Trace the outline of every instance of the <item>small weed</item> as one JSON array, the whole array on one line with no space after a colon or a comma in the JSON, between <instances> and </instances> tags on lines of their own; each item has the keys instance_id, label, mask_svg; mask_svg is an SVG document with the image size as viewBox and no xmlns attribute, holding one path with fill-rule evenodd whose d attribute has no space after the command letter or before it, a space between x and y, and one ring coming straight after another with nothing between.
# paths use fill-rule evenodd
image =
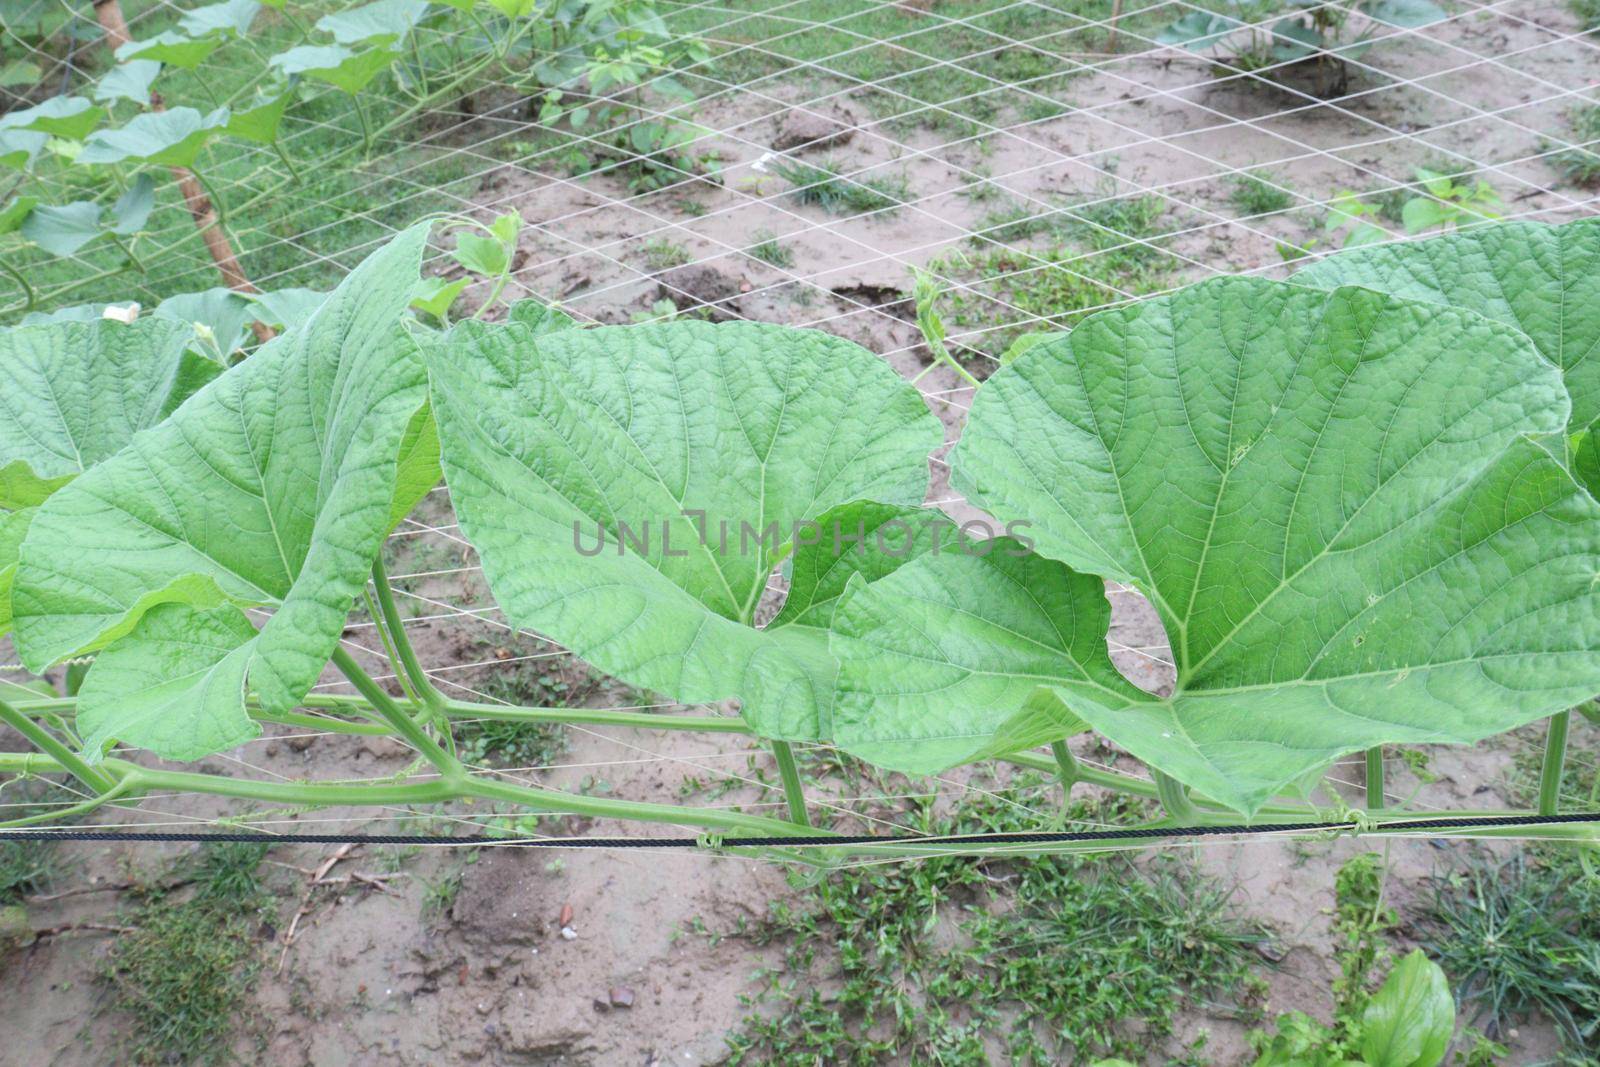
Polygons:
<instances>
[{"instance_id":1,"label":"small weed","mask_svg":"<svg viewBox=\"0 0 1600 1067\"><path fill-rule=\"evenodd\" d=\"M786 160L773 165L774 173L792 186L790 194L803 204L814 205L836 214L862 213L897 209L911 197L905 176L870 177L860 176L844 177L832 161L815 164L794 160Z\"/></svg>"},{"instance_id":2,"label":"small weed","mask_svg":"<svg viewBox=\"0 0 1600 1067\"><path fill-rule=\"evenodd\" d=\"M1568 5L1570 9L1578 19L1584 32L1593 33L1600 31L1600 0L1568 0Z\"/></svg>"},{"instance_id":3,"label":"small weed","mask_svg":"<svg viewBox=\"0 0 1600 1067\"><path fill-rule=\"evenodd\" d=\"M985 165L974 168L972 173L963 175L963 187L957 191L959 195L973 203L985 203L999 198L1003 191L1002 187L992 182L992 169Z\"/></svg>"},{"instance_id":4,"label":"small weed","mask_svg":"<svg viewBox=\"0 0 1600 1067\"><path fill-rule=\"evenodd\" d=\"M782 972L769 975L764 999L777 1002L777 1011L750 1015L728 1039L735 1064L877 1064L890 1055L916 1063L987 1064L999 1044L1016 1063L1072 1062L1104 1053L1139 1057L1171 1032L1179 1009L1204 990L1235 994L1250 986L1249 947L1261 933L1231 914L1228 894L1177 859L1139 867L1117 856L1054 856L1016 861L952 857L833 873L809 888L803 903L774 902L755 939L788 943ZM948 818L936 817L927 801L911 817L932 833L992 831L1023 824L1015 804L984 798ZM1072 818L1114 818L1113 814L1077 805Z\"/></svg>"},{"instance_id":5,"label":"small weed","mask_svg":"<svg viewBox=\"0 0 1600 1067\"><path fill-rule=\"evenodd\" d=\"M435 880L424 880L425 887L422 899L422 914L425 919L440 919L448 914L459 895L463 884L464 864L456 864Z\"/></svg>"},{"instance_id":6,"label":"small weed","mask_svg":"<svg viewBox=\"0 0 1600 1067\"><path fill-rule=\"evenodd\" d=\"M1011 201L1003 206L990 210L979 220L971 240L978 242L991 241L1009 244L1061 229L1065 221L1064 217L1054 210L1035 204L1027 204Z\"/></svg>"},{"instance_id":7,"label":"small weed","mask_svg":"<svg viewBox=\"0 0 1600 1067\"><path fill-rule=\"evenodd\" d=\"M642 250L647 266L652 270L662 270L688 263L692 258L686 247L663 238L653 238L643 243Z\"/></svg>"},{"instance_id":8,"label":"small weed","mask_svg":"<svg viewBox=\"0 0 1600 1067\"><path fill-rule=\"evenodd\" d=\"M1567 850L1544 860L1538 853L1518 855L1502 863L1478 858L1436 881L1436 892L1425 911L1436 932L1427 947L1453 979L1459 1000L1491 1038L1505 1033L1521 1017L1537 1012L1558 1023L1572 1051L1594 1056L1600 1049L1600 918L1600 876L1585 869L1579 858Z\"/></svg>"},{"instance_id":9,"label":"small weed","mask_svg":"<svg viewBox=\"0 0 1600 1067\"><path fill-rule=\"evenodd\" d=\"M1572 147L1561 150L1550 156L1550 162L1558 171L1566 182L1585 187L1600 185L1600 131L1600 104L1590 104L1577 109L1570 117ZM1600 17L1600 0L1596 0L1596 14Z\"/></svg>"},{"instance_id":10,"label":"small weed","mask_svg":"<svg viewBox=\"0 0 1600 1067\"><path fill-rule=\"evenodd\" d=\"M786 269L794 265L794 254L791 248L780 243L775 235L765 230L757 230L753 235L755 242L747 251L750 256L779 268Z\"/></svg>"},{"instance_id":11,"label":"small weed","mask_svg":"<svg viewBox=\"0 0 1600 1067\"><path fill-rule=\"evenodd\" d=\"M193 887L189 897L180 900L175 893L157 892L125 918L132 931L117 935L101 975L110 987L112 1004L128 1021L121 1034L127 1059L137 1064L226 1062L238 1019L243 1015L259 964L256 925L271 901L256 875L267 848L252 844L207 845L184 864Z\"/></svg>"},{"instance_id":12,"label":"small weed","mask_svg":"<svg viewBox=\"0 0 1600 1067\"><path fill-rule=\"evenodd\" d=\"M1269 172L1249 172L1236 175L1232 178L1231 203L1241 216L1254 217L1276 214L1291 208L1295 198L1282 178Z\"/></svg>"}]
</instances>

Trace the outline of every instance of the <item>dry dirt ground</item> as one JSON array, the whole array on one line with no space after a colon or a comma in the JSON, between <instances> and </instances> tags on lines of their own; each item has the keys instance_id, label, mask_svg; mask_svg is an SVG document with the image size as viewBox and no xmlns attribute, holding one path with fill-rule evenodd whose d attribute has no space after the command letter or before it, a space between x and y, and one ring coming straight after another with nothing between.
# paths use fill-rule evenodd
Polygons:
<instances>
[{"instance_id":1,"label":"dry dirt ground","mask_svg":"<svg viewBox=\"0 0 1600 1067\"><path fill-rule=\"evenodd\" d=\"M1458 21L1437 35L1448 47L1395 44L1371 57L1410 80L1328 108L1273 88L1208 84L1201 64L1145 58L1113 62L1070 83L1061 115L958 136L885 126L844 86L781 83L704 102L694 117L717 133L724 180L636 196L619 173L571 177L507 163L486 172L478 197L484 216L516 206L527 220L515 282L594 321L627 321L662 299L738 317L820 326L863 343L910 378L929 363L910 311L910 267L965 250L987 207L962 192L983 179L1041 210L1078 198L1156 189L1168 202L1162 246L1173 281L1278 265L1277 242L1306 242L1321 216L1295 212L1241 222L1228 204L1227 169L1269 164L1307 205L1348 189L1403 180L1433 152L1507 163L1486 172L1514 211L1556 219L1582 212L1538 152L1542 133L1560 130L1564 103L1533 102L1597 75L1587 51L1543 46L1576 26L1556 5L1522 4ZM701 932L734 932L791 892L781 870L760 860L662 852L353 851L328 870L346 883L310 889L308 874L334 855L334 847L273 849L267 877L282 901L278 922L260 931L263 967L236 1051L241 1061L274 1064L711 1064L726 1055L722 1036L743 1017L754 971L777 962L779 950ZM482 694L496 673L549 661L540 683L580 690L586 700L627 706L638 698L499 623L438 491L394 546L423 662L460 695ZM571 728L556 767L518 769L528 781L637 799L776 806L771 763L741 739ZM1271 1011L1327 1012L1333 872L1353 845L1262 841L1194 848L1196 863L1237 890L1240 908L1275 931L1286 956L1269 971ZM0 1065L114 1064L120 1027L96 981L106 936L89 931L46 939L0 962ZM762 160L796 109L843 126L848 141L797 156L834 159L853 172L904 176L916 202L899 211L844 217L795 203ZM294 777L379 776L404 768L407 755L391 742L287 735L288 731L206 761L208 770ZM178 848L88 844L64 848L69 885L107 888L34 904L36 925L116 921L119 885L171 863ZM1503 807L1509 747L1430 751L1436 781L1425 785L1401 771L1392 788L1424 808ZM1149 689L1166 683L1161 629L1130 593L1112 590L1118 665ZM1403 841L1391 847L1396 901L1403 911L1446 853L1441 846ZM918 379L954 440L971 393L942 366ZM1216 1063L1247 1062L1242 1026L1219 1016L1185 1019L1179 1040L1208 1027ZM147 801L144 810L200 823L227 810L222 802L178 796ZM1513 1039L1515 1064L1551 1056L1552 1033L1534 1024ZM280 813L278 828L354 827L347 813ZM451 135L491 149L516 131L485 118ZM648 261L652 239L681 245L691 265L666 274ZM767 232L794 253L782 268L741 253ZM928 498L965 518L936 458ZM404 812L383 812L368 829L415 827ZM1116 760L1092 739L1073 741L1084 759ZM641 835L641 828L600 824L564 830ZM730 781L731 790L709 801L701 784ZM356 646L372 643L358 619L348 635ZM1485 53L1502 57L1490 72L1468 60ZM960 775L932 784L959 793Z\"/></svg>"}]
</instances>

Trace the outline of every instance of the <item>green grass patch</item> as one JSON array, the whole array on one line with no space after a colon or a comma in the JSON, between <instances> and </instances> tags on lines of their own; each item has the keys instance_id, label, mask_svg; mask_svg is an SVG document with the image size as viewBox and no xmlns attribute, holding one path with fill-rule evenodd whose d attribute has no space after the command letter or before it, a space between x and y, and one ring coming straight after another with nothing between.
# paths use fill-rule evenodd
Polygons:
<instances>
[{"instance_id":1,"label":"green grass patch","mask_svg":"<svg viewBox=\"0 0 1600 1067\"><path fill-rule=\"evenodd\" d=\"M1570 117L1570 140L1574 146L1554 153L1550 158L1550 162L1568 183L1588 187L1600 184L1600 104L1589 104L1575 110Z\"/></svg>"},{"instance_id":2,"label":"green grass patch","mask_svg":"<svg viewBox=\"0 0 1600 1067\"><path fill-rule=\"evenodd\" d=\"M798 900L775 902L753 937L786 945L785 959L756 1000L762 1007L727 1038L736 1064L877 1064L890 1055L913 1063L986 1064L1008 1057L1011 1062L1057 1063L1118 1054L1144 1061L1152 1045L1173 1032L1175 1020L1203 994L1250 995L1252 947L1262 933L1235 913L1227 890L1205 879L1177 856L1137 865L1119 854L1099 856L1004 858L943 857L836 872L812 885L796 874ZM1037 815L989 794L944 818L927 802L916 803L910 819L928 833L996 832L1037 826ZM1078 802L1068 812L1072 819L1110 820L1129 815Z\"/></svg>"},{"instance_id":3,"label":"green grass patch","mask_svg":"<svg viewBox=\"0 0 1600 1067\"><path fill-rule=\"evenodd\" d=\"M756 259L778 268L785 269L792 267L795 261L793 249L781 243L770 231L758 230L752 235L756 242L746 250L749 255Z\"/></svg>"},{"instance_id":4,"label":"green grass patch","mask_svg":"<svg viewBox=\"0 0 1600 1067\"><path fill-rule=\"evenodd\" d=\"M1236 211L1243 217L1257 217L1283 212L1292 206L1295 198L1282 177L1268 172L1248 172L1233 176L1230 182L1230 201Z\"/></svg>"},{"instance_id":5,"label":"green grass patch","mask_svg":"<svg viewBox=\"0 0 1600 1067\"><path fill-rule=\"evenodd\" d=\"M181 872L190 883L187 890L156 891L123 918L132 931L117 935L100 975L109 989L111 1006L126 1020L119 1029L120 1053L134 1064L226 1063L260 965L258 927L271 902L256 873L267 851L264 845L229 843L204 846L184 863Z\"/></svg>"},{"instance_id":6,"label":"green grass patch","mask_svg":"<svg viewBox=\"0 0 1600 1067\"><path fill-rule=\"evenodd\" d=\"M909 185L904 176L843 176L837 163L830 160L817 165L797 160L784 160L773 165L773 173L792 186L789 194L802 204L817 206L833 214L853 214L894 210L910 199Z\"/></svg>"}]
</instances>

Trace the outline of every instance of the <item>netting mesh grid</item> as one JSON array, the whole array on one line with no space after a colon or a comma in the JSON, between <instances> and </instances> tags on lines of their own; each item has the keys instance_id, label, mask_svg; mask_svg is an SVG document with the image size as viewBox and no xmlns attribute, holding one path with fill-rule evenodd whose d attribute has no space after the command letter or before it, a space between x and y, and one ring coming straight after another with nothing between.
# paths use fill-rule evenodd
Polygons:
<instances>
[{"instance_id":1,"label":"netting mesh grid","mask_svg":"<svg viewBox=\"0 0 1600 1067\"><path fill-rule=\"evenodd\" d=\"M513 208L525 219L508 294L552 301L586 322L626 322L682 313L820 327L860 342L919 383L954 438L973 389L947 367L933 366L914 317L914 278L925 275L957 357L980 379L1023 332L1068 326L1092 310L1224 272L1278 275L1339 247L1342 235L1325 227L1329 204L1350 193L1374 207L1373 221L1402 240L1399 205L1421 187L1419 167L1491 186L1506 218L1569 219L1594 211L1595 190L1570 182L1561 162L1596 145L1574 130L1573 114L1596 103L1600 44L1566 8L1534 0L1451 3L1444 19L1410 28L1372 21L1366 3L1324 5L1371 46L1336 60L1240 62L1236 43L1198 52L1160 43L1163 27L1204 7L1186 3L805 0L681 3L657 4L670 35L699 39L708 54L593 105L623 108L605 125L573 126L569 108L585 103L583 81L564 84L566 120L540 123L545 87L489 75L377 139L368 158L336 176L319 173L321 156L361 141L347 98L332 90L307 92L286 118L282 147L306 179L298 185L274 149L230 140L226 158L206 162L248 275L261 289L327 284L404 225L428 212L462 212L483 220ZM561 649L505 625L441 487L394 535L386 552L428 673L448 696L502 702L507 672L550 701L654 710L662 702L590 674ZM777 812L783 803L764 753L748 738L691 737L569 726L570 745L533 764L478 769L520 780ZM154 299L216 283L183 209L164 192L150 243L171 248L157 279L113 272L97 250L72 257L87 282L61 287L48 300ZM1044 794L961 773L872 789L832 764L814 800L867 826L895 826L897 799L995 789L1047 821ZM279 732L211 762L224 772L286 778L303 772L307 731ZM1111 636L1122 668L1159 680L1171 663L1158 626L1124 609ZM88 4L70 10L80 39L64 57L7 34L6 57L30 56L69 89L100 39ZM180 824L241 812L240 804L178 809L153 796L123 812L128 822ZM342 777L380 778L398 769L392 754L368 746L330 761ZM353 825L371 813L256 811L254 825L279 828L325 820ZM135 38L165 27L182 7L163 3L126 7ZM415 31L430 47L473 44L471 24L448 18ZM382 662L376 632L358 611L345 639L370 665ZM638 150L633 131L689 130L669 154ZM966 518L936 456L930 502ZM439 825L484 817L483 809L439 816L392 809L383 817ZM1245 23L1229 41L1270 34L1283 9L1252 18L1230 7ZM1088 743L1086 761L1116 758ZM428 269L457 271L441 253Z\"/></svg>"}]
</instances>

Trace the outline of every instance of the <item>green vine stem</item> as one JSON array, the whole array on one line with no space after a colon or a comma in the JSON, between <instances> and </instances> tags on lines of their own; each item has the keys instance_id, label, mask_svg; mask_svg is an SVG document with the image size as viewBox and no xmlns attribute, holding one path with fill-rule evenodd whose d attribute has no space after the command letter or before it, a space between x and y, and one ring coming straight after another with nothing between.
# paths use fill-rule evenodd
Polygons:
<instances>
[{"instance_id":1,"label":"green vine stem","mask_svg":"<svg viewBox=\"0 0 1600 1067\"><path fill-rule=\"evenodd\" d=\"M775 740L771 744L779 771L791 821L798 825L810 827L811 823L807 812L802 783L792 749L788 742Z\"/></svg>"},{"instance_id":2,"label":"green vine stem","mask_svg":"<svg viewBox=\"0 0 1600 1067\"><path fill-rule=\"evenodd\" d=\"M1375 746L1365 752L1365 784L1366 806L1369 810L1381 810L1385 805L1384 757L1382 746Z\"/></svg>"},{"instance_id":3,"label":"green vine stem","mask_svg":"<svg viewBox=\"0 0 1600 1067\"><path fill-rule=\"evenodd\" d=\"M347 650L340 646L335 648L332 658L333 664L357 689L393 729L429 761L447 782L458 783L466 778L466 770L462 764L439 746L415 720L408 714L364 671Z\"/></svg>"},{"instance_id":4,"label":"green vine stem","mask_svg":"<svg viewBox=\"0 0 1600 1067\"><path fill-rule=\"evenodd\" d=\"M1063 792L1063 800L1067 799L1070 795L1073 785L1081 779L1082 769L1064 740L1051 742L1050 749L1058 771L1058 776Z\"/></svg>"},{"instance_id":5,"label":"green vine stem","mask_svg":"<svg viewBox=\"0 0 1600 1067\"><path fill-rule=\"evenodd\" d=\"M0 700L0 719L19 733L35 747L55 760L60 766L75 777L94 794L102 794L110 790L113 784L110 779L93 768L32 719L5 701Z\"/></svg>"},{"instance_id":6,"label":"green vine stem","mask_svg":"<svg viewBox=\"0 0 1600 1067\"><path fill-rule=\"evenodd\" d=\"M1540 815L1553 815L1557 813L1571 716L1570 710L1550 717L1541 771L1537 810Z\"/></svg>"},{"instance_id":7,"label":"green vine stem","mask_svg":"<svg viewBox=\"0 0 1600 1067\"><path fill-rule=\"evenodd\" d=\"M1187 787L1171 777L1160 771L1152 769L1157 795L1170 820L1177 825L1192 825L1201 821L1201 815L1189 797Z\"/></svg>"},{"instance_id":8,"label":"green vine stem","mask_svg":"<svg viewBox=\"0 0 1600 1067\"><path fill-rule=\"evenodd\" d=\"M380 555L373 563L372 573L377 600L384 623L406 676L424 704L433 712L439 713L444 710L445 701L423 669L406 633L397 607L392 588Z\"/></svg>"},{"instance_id":9,"label":"green vine stem","mask_svg":"<svg viewBox=\"0 0 1600 1067\"><path fill-rule=\"evenodd\" d=\"M4 259L0 259L0 266L22 287L24 298L24 305L20 310L24 313L31 312L37 304L37 294L33 287L22 272Z\"/></svg>"}]
</instances>

